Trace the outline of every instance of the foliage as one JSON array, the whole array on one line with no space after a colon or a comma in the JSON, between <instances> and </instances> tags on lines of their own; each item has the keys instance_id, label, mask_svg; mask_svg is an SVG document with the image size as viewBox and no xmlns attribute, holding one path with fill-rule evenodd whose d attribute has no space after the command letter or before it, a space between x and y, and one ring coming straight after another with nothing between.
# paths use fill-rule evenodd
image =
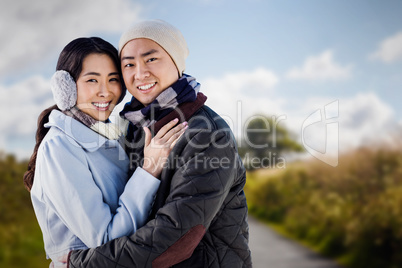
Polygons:
<instances>
[{"instance_id":1,"label":"foliage","mask_svg":"<svg viewBox=\"0 0 402 268\"><path fill-rule=\"evenodd\" d=\"M329 256L335 257L347 266L357 268L387 268L402 267L402 195L402 151L398 149L381 149L371 150L364 147L354 152L341 156L339 166L335 168L326 165L317 161L313 161L288 165L286 170L257 171L248 173L248 181L245 189L251 214L255 215L272 223L281 225L289 235L308 244L317 250Z\"/></svg>"},{"instance_id":2,"label":"foliage","mask_svg":"<svg viewBox=\"0 0 402 268\"><path fill-rule=\"evenodd\" d=\"M249 170L254 170L263 167L274 167L273 163L278 163L285 152L299 152L303 151L303 147L295 141L294 135L285 127L281 124L281 118L273 116L269 117L264 115L254 115L245 127L244 137L239 142L239 153L242 158L246 168Z\"/></svg>"},{"instance_id":3,"label":"foliage","mask_svg":"<svg viewBox=\"0 0 402 268\"><path fill-rule=\"evenodd\" d=\"M46 260L41 231L37 222L31 203L29 192L24 188L22 179L23 175L27 168L27 162L24 161L20 162L16 160L14 156L0 153L0 248L0 267L8 268L29 267L31 268L48 267L50 261Z\"/></svg>"}]
</instances>

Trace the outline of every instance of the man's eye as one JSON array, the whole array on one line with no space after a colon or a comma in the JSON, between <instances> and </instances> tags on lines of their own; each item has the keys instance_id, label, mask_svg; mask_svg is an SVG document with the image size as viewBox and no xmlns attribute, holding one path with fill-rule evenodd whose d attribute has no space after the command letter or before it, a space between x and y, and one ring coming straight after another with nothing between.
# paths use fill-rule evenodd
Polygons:
<instances>
[{"instance_id":1,"label":"man's eye","mask_svg":"<svg viewBox=\"0 0 402 268\"><path fill-rule=\"evenodd\" d=\"M130 63L128 64L127 64L123 67L133 67L134 65Z\"/></svg>"},{"instance_id":2,"label":"man's eye","mask_svg":"<svg viewBox=\"0 0 402 268\"><path fill-rule=\"evenodd\" d=\"M150 62L155 61L157 59L155 58L151 58L147 61Z\"/></svg>"}]
</instances>

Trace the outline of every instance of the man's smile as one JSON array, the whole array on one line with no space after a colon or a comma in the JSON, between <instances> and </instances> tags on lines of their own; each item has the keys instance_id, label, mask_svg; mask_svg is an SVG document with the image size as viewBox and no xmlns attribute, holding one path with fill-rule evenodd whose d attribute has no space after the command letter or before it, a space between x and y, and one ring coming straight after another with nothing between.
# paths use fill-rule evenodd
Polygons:
<instances>
[{"instance_id":1,"label":"man's smile","mask_svg":"<svg viewBox=\"0 0 402 268\"><path fill-rule=\"evenodd\" d=\"M146 84L138 86L137 85L137 89L139 89L141 91L147 91L152 88L156 85L156 82L153 83L147 84Z\"/></svg>"}]
</instances>

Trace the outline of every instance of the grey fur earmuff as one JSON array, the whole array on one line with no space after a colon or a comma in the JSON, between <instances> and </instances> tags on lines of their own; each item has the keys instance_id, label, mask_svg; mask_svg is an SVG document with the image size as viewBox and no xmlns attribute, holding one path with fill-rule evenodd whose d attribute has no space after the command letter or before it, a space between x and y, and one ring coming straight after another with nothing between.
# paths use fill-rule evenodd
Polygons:
<instances>
[{"instance_id":1,"label":"grey fur earmuff","mask_svg":"<svg viewBox=\"0 0 402 268\"><path fill-rule=\"evenodd\" d=\"M66 71L60 70L55 72L51 79L51 83L50 83L53 94L54 99L59 109L63 111L69 110L76 105L77 99L77 87L75 82L71 75Z\"/></svg>"}]
</instances>

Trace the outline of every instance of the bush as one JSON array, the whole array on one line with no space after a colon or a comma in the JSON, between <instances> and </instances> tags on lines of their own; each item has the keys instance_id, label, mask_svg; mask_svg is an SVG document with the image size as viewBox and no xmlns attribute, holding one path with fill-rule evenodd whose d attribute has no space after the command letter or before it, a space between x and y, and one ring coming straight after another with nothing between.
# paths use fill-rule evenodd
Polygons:
<instances>
[{"instance_id":1,"label":"bush","mask_svg":"<svg viewBox=\"0 0 402 268\"><path fill-rule=\"evenodd\" d=\"M275 224L279 224L293 237L308 244L326 255L335 257L348 266L358 268L381 268L402 267L402 200L402 151L397 149L381 149L373 150L362 148L340 157L339 166L334 168L317 161L287 165L287 170L273 172L256 171L248 174L248 181L245 189L251 214Z\"/></svg>"},{"instance_id":2,"label":"bush","mask_svg":"<svg viewBox=\"0 0 402 268\"><path fill-rule=\"evenodd\" d=\"M0 153L0 242L0 267L14 267L12 268L25 267L35 268L44 267L48 267L50 262L46 258L41 231L37 221L32 207L29 192L23 187L23 175L27 168L27 162L23 161L17 161L14 156Z\"/></svg>"}]
</instances>

